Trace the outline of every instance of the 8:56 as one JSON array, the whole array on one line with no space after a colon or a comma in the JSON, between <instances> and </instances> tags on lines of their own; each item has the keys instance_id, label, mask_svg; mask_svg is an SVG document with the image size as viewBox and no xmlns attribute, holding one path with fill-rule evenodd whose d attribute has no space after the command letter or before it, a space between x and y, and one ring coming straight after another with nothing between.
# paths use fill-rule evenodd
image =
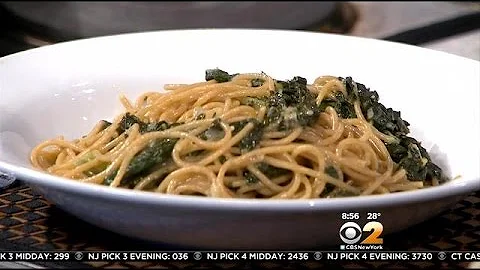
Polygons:
<instances>
[{"instance_id":1,"label":"8:56","mask_svg":"<svg viewBox=\"0 0 480 270\"><path fill-rule=\"evenodd\" d=\"M342 220L356 220L360 218L359 213L342 213L341 216Z\"/></svg>"}]
</instances>

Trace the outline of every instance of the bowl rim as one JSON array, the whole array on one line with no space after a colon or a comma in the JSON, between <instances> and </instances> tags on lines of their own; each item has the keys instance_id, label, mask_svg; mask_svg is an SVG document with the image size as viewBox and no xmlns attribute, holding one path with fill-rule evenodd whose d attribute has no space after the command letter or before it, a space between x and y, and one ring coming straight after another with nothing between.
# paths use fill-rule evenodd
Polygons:
<instances>
[{"instance_id":1,"label":"bowl rim","mask_svg":"<svg viewBox=\"0 0 480 270\"><path fill-rule=\"evenodd\" d=\"M284 199L260 199L218 198L174 195L118 188L113 188L106 186L86 183L48 174L37 170L11 164L0 160L0 170L10 174L19 180L37 186L44 186L68 191L109 201L113 200L153 205L161 205L218 210L284 211L307 211L342 210L415 203L427 201L453 196L466 196L470 193L480 190L480 175L469 179L460 179L454 180L450 183L418 190L380 195L374 195L340 198L296 199L292 200ZM11 54L0 58L0 63L13 60L18 57L26 57L33 53L47 52L59 47L78 46L84 43L92 43L120 38L134 38L140 36L155 36L164 34L181 32L185 34L203 32L215 32L220 33L225 31L266 33L307 35L311 36L316 35L352 41L383 43L387 46L427 51L441 55L472 63L479 64L480 62L472 59L426 48L371 38L295 30L261 29L249 29L245 28L231 29L227 28L221 29L213 29L205 28L198 29L163 30L120 34L81 39L58 43Z\"/></svg>"}]
</instances>

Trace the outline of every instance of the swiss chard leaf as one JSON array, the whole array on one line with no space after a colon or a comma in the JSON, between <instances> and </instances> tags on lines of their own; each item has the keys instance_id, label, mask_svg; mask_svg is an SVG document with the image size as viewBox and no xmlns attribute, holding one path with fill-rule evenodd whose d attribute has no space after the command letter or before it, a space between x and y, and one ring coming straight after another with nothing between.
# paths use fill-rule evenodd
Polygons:
<instances>
[{"instance_id":1,"label":"swiss chard leaf","mask_svg":"<svg viewBox=\"0 0 480 270\"><path fill-rule=\"evenodd\" d=\"M365 87L365 85L353 81L351 77L347 77L345 81L347 92L355 94L360 102L360 106L365 118L373 124L379 131L396 136L405 135L409 133L409 128L408 130L409 123L405 121L401 118L401 113L390 108L387 108L379 102L379 94L375 91L371 91Z\"/></svg>"},{"instance_id":2,"label":"swiss chard leaf","mask_svg":"<svg viewBox=\"0 0 480 270\"><path fill-rule=\"evenodd\" d=\"M289 81L275 81L276 91L269 97L268 102L269 108L268 108L264 123L267 125L273 125L277 126L279 130L289 130L299 126L311 126L316 122L321 111L317 105L315 96L307 87L307 79L297 76Z\"/></svg>"},{"instance_id":3,"label":"swiss chard leaf","mask_svg":"<svg viewBox=\"0 0 480 270\"><path fill-rule=\"evenodd\" d=\"M290 171L286 169L275 167L263 162L261 162L256 164L256 167L266 176L271 179L274 178L290 173ZM246 169L243 173L244 178L245 178L247 183L251 184L253 183L257 183L259 180L254 174L247 170Z\"/></svg>"},{"instance_id":4,"label":"swiss chard leaf","mask_svg":"<svg viewBox=\"0 0 480 270\"><path fill-rule=\"evenodd\" d=\"M324 188L322 192L319 197L322 198L324 198L325 197L335 189L335 185L328 183L326 183Z\"/></svg>"},{"instance_id":5,"label":"swiss chard leaf","mask_svg":"<svg viewBox=\"0 0 480 270\"><path fill-rule=\"evenodd\" d=\"M255 108L256 109L260 109L261 107L265 107L268 105L268 101L266 98L258 97L246 97L242 99L242 104L250 106Z\"/></svg>"},{"instance_id":6,"label":"swiss chard leaf","mask_svg":"<svg viewBox=\"0 0 480 270\"><path fill-rule=\"evenodd\" d=\"M171 154L176 143L178 139L165 138L163 139L158 139L153 141L149 144L141 151L135 156L127 167L125 178L135 175L139 173L148 169L157 164L164 163L171 158Z\"/></svg>"},{"instance_id":7,"label":"swiss chard leaf","mask_svg":"<svg viewBox=\"0 0 480 270\"><path fill-rule=\"evenodd\" d=\"M252 119L248 122L253 123L254 126L252 130L244 137L243 137L239 143L239 147L242 153L245 153L252 150L258 146L262 138L264 131L264 127L259 121L255 119Z\"/></svg>"},{"instance_id":8,"label":"swiss chard leaf","mask_svg":"<svg viewBox=\"0 0 480 270\"><path fill-rule=\"evenodd\" d=\"M103 130L107 128L111 125L112 125L112 123L108 121L104 120L101 120L102 124L102 128L101 129Z\"/></svg>"},{"instance_id":9,"label":"swiss chard leaf","mask_svg":"<svg viewBox=\"0 0 480 270\"><path fill-rule=\"evenodd\" d=\"M264 79L258 78L254 78L256 79L252 79L251 82L251 86L254 87L259 87L263 85L265 81Z\"/></svg>"},{"instance_id":10,"label":"swiss chard leaf","mask_svg":"<svg viewBox=\"0 0 480 270\"><path fill-rule=\"evenodd\" d=\"M353 81L351 77L338 79L344 82L347 92L347 96L344 100L352 104L358 100L360 103L360 107L365 118L376 128L381 132L396 138L396 142L386 142L385 144L392 160L406 170L408 179L413 180L429 180L436 179L440 181L445 181L446 179L441 169L431 161L431 159L427 152L416 139L406 136L410 132L408 127L409 123L401 118L401 113L385 106L379 102L379 97L378 93L367 88L363 84ZM319 105L322 110L328 106L333 106L337 111L341 115L348 113L349 109L343 109L338 107L338 100L342 103L343 101L337 93L337 104L331 100L326 100Z\"/></svg>"},{"instance_id":11,"label":"swiss chard leaf","mask_svg":"<svg viewBox=\"0 0 480 270\"><path fill-rule=\"evenodd\" d=\"M254 174L247 170L246 170L244 171L243 172L243 176L248 184L253 184L259 182L259 180Z\"/></svg>"},{"instance_id":12,"label":"swiss chard leaf","mask_svg":"<svg viewBox=\"0 0 480 270\"><path fill-rule=\"evenodd\" d=\"M225 134L221 125L221 120L217 117L212 123L209 128L197 136L203 140L207 140L214 141L221 139L225 136Z\"/></svg>"},{"instance_id":13,"label":"swiss chard leaf","mask_svg":"<svg viewBox=\"0 0 480 270\"><path fill-rule=\"evenodd\" d=\"M440 182L447 181L440 167L433 163L428 153L425 148L420 145L422 144L413 138L406 136L400 136L398 143L385 144L391 156L393 161L400 165L407 173L407 178L411 180L422 181L429 181L436 178Z\"/></svg>"},{"instance_id":14,"label":"swiss chard leaf","mask_svg":"<svg viewBox=\"0 0 480 270\"><path fill-rule=\"evenodd\" d=\"M339 116L340 117L344 119L353 118L357 117L356 116L355 110L353 104L349 102L341 92L338 92L334 94L334 98L326 98L322 101L318 107L319 111L321 112L325 111L326 108L330 106L333 107Z\"/></svg>"},{"instance_id":15,"label":"swiss chard leaf","mask_svg":"<svg viewBox=\"0 0 480 270\"><path fill-rule=\"evenodd\" d=\"M232 134L234 136L244 128L249 122L249 120L241 120L243 121L234 122L229 125L233 127Z\"/></svg>"},{"instance_id":16,"label":"swiss chard leaf","mask_svg":"<svg viewBox=\"0 0 480 270\"><path fill-rule=\"evenodd\" d=\"M219 83L227 82L231 80L233 77L237 75L237 74L230 75L229 73L224 71L217 68L215 69L207 69L205 73L205 80L208 81L212 80L212 79Z\"/></svg>"},{"instance_id":17,"label":"swiss chard leaf","mask_svg":"<svg viewBox=\"0 0 480 270\"><path fill-rule=\"evenodd\" d=\"M254 125L253 129L242 138L238 145L242 153L244 153L252 150L258 146L260 141L262 138L264 131L264 125L254 118L244 120L232 123L229 125L233 127L232 134L234 136L244 128L248 123L252 123Z\"/></svg>"},{"instance_id":18,"label":"swiss chard leaf","mask_svg":"<svg viewBox=\"0 0 480 270\"><path fill-rule=\"evenodd\" d=\"M134 156L130 163L127 167L125 174L122 179L120 185L132 185L131 181L134 181L136 176L148 170L157 164L162 164L167 162L171 158L171 154L176 143L178 139L163 138L165 139L158 139L151 142L142 150ZM104 185L110 185L113 181L117 174L117 171L108 176L104 181Z\"/></svg>"},{"instance_id":19,"label":"swiss chard leaf","mask_svg":"<svg viewBox=\"0 0 480 270\"><path fill-rule=\"evenodd\" d=\"M333 178L334 178L338 179L339 177L338 173L334 167L332 166L327 166L326 168L325 166L324 172Z\"/></svg>"},{"instance_id":20,"label":"swiss chard leaf","mask_svg":"<svg viewBox=\"0 0 480 270\"><path fill-rule=\"evenodd\" d=\"M140 133L145 133L157 131L162 131L170 128L172 126L171 125L164 121L150 123L146 123L142 121L136 116L130 113L126 113L121 119L119 127L117 128L117 132L120 134L124 133L127 130L131 128L134 124L138 124L139 126Z\"/></svg>"}]
</instances>

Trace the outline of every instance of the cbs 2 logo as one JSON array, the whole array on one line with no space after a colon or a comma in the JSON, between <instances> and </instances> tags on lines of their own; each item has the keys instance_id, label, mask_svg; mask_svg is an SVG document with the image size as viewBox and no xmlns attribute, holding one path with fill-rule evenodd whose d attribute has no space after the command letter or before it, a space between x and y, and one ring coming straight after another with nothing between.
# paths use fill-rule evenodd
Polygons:
<instances>
[{"instance_id":1,"label":"cbs 2 logo","mask_svg":"<svg viewBox=\"0 0 480 270\"><path fill-rule=\"evenodd\" d=\"M362 232L371 232L371 234L366 237L360 244L383 244L383 238L379 238L383 231L383 226L380 222L372 221L365 224L362 229L357 223L353 222L347 222L343 224L339 231L339 235L342 241L346 244L354 244L359 242L362 237Z\"/></svg>"}]
</instances>

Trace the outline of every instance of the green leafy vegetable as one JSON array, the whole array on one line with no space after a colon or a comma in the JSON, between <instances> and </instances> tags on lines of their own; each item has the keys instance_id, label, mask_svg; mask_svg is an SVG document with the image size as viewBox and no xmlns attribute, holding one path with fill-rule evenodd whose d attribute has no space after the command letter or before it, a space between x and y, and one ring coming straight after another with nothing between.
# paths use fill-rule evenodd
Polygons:
<instances>
[{"instance_id":1,"label":"green leafy vegetable","mask_svg":"<svg viewBox=\"0 0 480 270\"><path fill-rule=\"evenodd\" d=\"M217 68L215 69L207 69L205 75L205 80L208 81L212 80L212 79L219 83L227 82L231 80L233 77L237 75L237 74L230 75L230 74L224 71Z\"/></svg>"},{"instance_id":2,"label":"green leafy vegetable","mask_svg":"<svg viewBox=\"0 0 480 270\"><path fill-rule=\"evenodd\" d=\"M126 171L125 178L135 175L141 172L150 168L156 164L163 163L170 159L173 149L178 139L165 138L163 139L158 139L151 142L141 151L134 157L128 166Z\"/></svg>"},{"instance_id":3,"label":"green leafy vegetable","mask_svg":"<svg viewBox=\"0 0 480 270\"><path fill-rule=\"evenodd\" d=\"M425 148L421 147L421 143L410 137L402 135L399 139L400 143L395 143L385 144L392 158L392 160L406 170L408 179L413 180L422 181L436 179L440 182L443 182L447 180L442 171L437 165L433 163Z\"/></svg>"},{"instance_id":4,"label":"green leafy vegetable","mask_svg":"<svg viewBox=\"0 0 480 270\"><path fill-rule=\"evenodd\" d=\"M314 124L317 120L320 113L320 109L316 103L315 95L307 89L307 79L297 76L289 81L278 81L275 83L276 91L269 97L268 102L269 107L266 114L265 123L267 125L277 126L278 130L289 130L299 126L309 126Z\"/></svg>"},{"instance_id":5,"label":"green leafy vegetable","mask_svg":"<svg viewBox=\"0 0 480 270\"><path fill-rule=\"evenodd\" d=\"M116 131L120 134L124 133L127 130L131 128L134 124L138 124L139 126L140 133L145 133L157 131L162 131L170 128L172 126L167 123L168 122L163 121L150 123L146 123L142 121L136 116L132 114L128 113L126 113L122 118L120 124Z\"/></svg>"},{"instance_id":6,"label":"green leafy vegetable","mask_svg":"<svg viewBox=\"0 0 480 270\"><path fill-rule=\"evenodd\" d=\"M82 172L88 176L92 176L97 174L105 170L110 163L106 162L100 162L100 164L96 165L97 166L91 168L86 171ZM75 165L78 166L86 163L95 159L96 157L94 153L93 152L89 152L82 157L82 158L75 162Z\"/></svg>"},{"instance_id":7,"label":"green leafy vegetable","mask_svg":"<svg viewBox=\"0 0 480 270\"><path fill-rule=\"evenodd\" d=\"M345 119L354 118L356 117L355 109L354 108L353 103L349 102L341 92L336 92L333 99L331 98L326 98L321 102L319 106L319 110L323 112L326 108L330 106L333 107L339 116L340 117Z\"/></svg>"},{"instance_id":8,"label":"green leafy vegetable","mask_svg":"<svg viewBox=\"0 0 480 270\"><path fill-rule=\"evenodd\" d=\"M327 197L329 193L330 193L335 189L335 185L328 183L326 183L324 188L322 192L319 197L322 198Z\"/></svg>"},{"instance_id":9,"label":"green leafy vegetable","mask_svg":"<svg viewBox=\"0 0 480 270\"><path fill-rule=\"evenodd\" d=\"M338 179L339 177L338 173L334 167L332 166L327 166L326 168L325 166L324 172L333 178L334 178Z\"/></svg>"},{"instance_id":10,"label":"green leafy vegetable","mask_svg":"<svg viewBox=\"0 0 480 270\"><path fill-rule=\"evenodd\" d=\"M100 173L106 169L110 163L106 162L101 162L100 164L84 172L88 177L93 176Z\"/></svg>"},{"instance_id":11,"label":"green leafy vegetable","mask_svg":"<svg viewBox=\"0 0 480 270\"><path fill-rule=\"evenodd\" d=\"M409 123L403 120L400 113L390 108L387 108L379 102L379 94L375 91L371 91L362 84L354 82L351 77L347 77L344 81L346 88L352 102L356 100L360 100L360 106L365 118L370 122L380 131L387 134L397 136L405 135L409 133L409 128L408 130Z\"/></svg>"},{"instance_id":12,"label":"green leafy vegetable","mask_svg":"<svg viewBox=\"0 0 480 270\"><path fill-rule=\"evenodd\" d=\"M108 121L104 120L101 120L102 124L102 130L103 130L109 127L112 123Z\"/></svg>"},{"instance_id":13,"label":"green leafy vegetable","mask_svg":"<svg viewBox=\"0 0 480 270\"><path fill-rule=\"evenodd\" d=\"M258 146L262 138L264 132L264 128L262 124L258 120L254 119L250 119L249 122L254 124L254 126L252 130L244 137L243 137L239 143L239 147L242 153L244 153L252 150Z\"/></svg>"},{"instance_id":14,"label":"green leafy vegetable","mask_svg":"<svg viewBox=\"0 0 480 270\"><path fill-rule=\"evenodd\" d=\"M256 167L266 176L271 179L274 178L284 175L288 174L291 172L289 170L272 166L266 163L262 162L256 164ZM251 184L253 183L257 183L259 180L254 174L247 170L246 169L243 173L244 178L245 178L247 183Z\"/></svg>"},{"instance_id":15,"label":"green leafy vegetable","mask_svg":"<svg viewBox=\"0 0 480 270\"><path fill-rule=\"evenodd\" d=\"M151 141L145 148L135 155L127 167L126 172L121 181L121 185L131 185L135 179L134 177L147 171L156 165L166 163L171 158L171 154L178 139L170 138L164 138ZM104 181L104 185L110 185L118 172L114 172L107 177ZM155 123L155 129L168 129L170 125L165 122ZM126 121L131 121L127 123L132 123L133 117L126 117ZM153 129L153 125L149 127Z\"/></svg>"},{"instance_id":16,"label":"green leafy vegetable","mask_svg":"<svg viewBox=\"0 0 480 270\"><path fill-rule=\"evenodd\" d=\"M222 139L225 135L225 133L221 125L221 120L218 118L214 120L209 128L197 136L203 140L214 141Z\"/></svg>"},{"instance_id":17,"label":"green leafy vegetable","mask_svg":"<svg viewBox=\"0 0 480 270\"><path fill-rule=\"evenodd\" d=\"M363 84L353 81L351 77L344 78L339 78L345 84L348 95L344 100L353 106L353 102L358 100L364 117L379 131L391 136L394 140L385 144L390 155L393 161L407 171L407 179L421 181L429 181L433 179L438 179L440 183L447 180L442 171L437 165L433 163L425 148L422 147L420 142L413 138L406 136L410 131L408 127L409 123L401 118L401 113L385 106L379 102L379 96L377 92L369 90ZM327 100L323 106L330 105L332 101ZM348 111L336 108L339 111Z\"/></svg>"},{"instance_id":18,"label":"green leafy vegetable","mask_svg":"<svg viewBox=\"0 0 480 270\"><path fill-rule=\"evenodd\" d=\"M258 182L259 180L254 174L247 170L246 169L243 173L243 177L245 178L247 183L249 184L253 184Z\"/></svg>"},{"instance_id":19,"label":"green leafy vegetable","mask_svg":"<svg viewBox=\"0 0 480 270\"><path fill-rule=\"evenodd\" d=\"M243 154L244 153L252 150L258 146L262 138L264 131L264 125L254 118L243 120L242 121L234 122L229 125L233 127L232 134L234 136L244 128L248 123L252 123L254 126L252 130L244 137L241 140L238 145Z\"/></svg>"},{"instance_id":20,"label":"green leafy vegetable","mask_svg":"<svg viewBox=\"0 0 480 270\"><path fill-rule=\"evenodd\" d=\"M242 99L241 104L251 106L255 108L255 109L259 109L262 107L266 107L268 104L268 99L266 98L250 97L246 97Z\"/></svg>"},{"instance_id":21,"label":"green leafy vegetable","mask_svg":"<svg viewBox=\"0 0 480 270\"><path fill-rule=\"evenodd\" d=\"M112 173L106 177L106 178L103 183L103 184L107 186L111 185L111 184L116 176L117 175L117 171L113 173Z\"/></svg>"},{"instance_id":22,"label":"green leafy vegetable","mask_svg":"<svg viewBox=\"0 0 480 270\"><path fill-rule=\"evenodd\" d=\"M234 136L244 128L249 122L249 120L241 120L243 121L234 122L229 125L233 127L232 134Z\"/></svg>"},{"instance_id":23,"label":"green leafy vegetable","mask_svg":"<svg viewBox=\"0 0 480 270\"><path fill-rule=\"evenodd\" d=\"M145 124L139 119L139 118L132 114L128 113L126 113L122 118L119 125L117 129L117 132L120 134L124 133L125 131L129 129L135 124L139 124L140 128Z\"/></svg>"},{"instance_id":24,"label":"green leafy vegetable","mask_svg":"<svg viewBox=\"0 0 480 270\"><path fill-rule=\"evenodd\" d=\"M266 116L264 122L266 126L270 126L269 125L278 127L280 123L282 120L282 107L279 107L270 105L267 111Z\"/></svg>"},{"instance_id":25,"label":"green leafy vegetable","mask_svg":"<svg viewBox=\"0 0 480 270\"><path fill-rule=\"evenodd\" d=\"M344 189L338 188L336 188L327 194L329 198L334 198L347 197L358 196L358 194L356 194L350 191Z\"/></svg>"},{"instance_id":26,"label":"green leafy vegetable","mask_svg":"<svg viewBox=\"0 0 480 270\"><path fill-rule=\"evenodd\" d=\"M252 79L251 82L251 86L254 87L258 87L263 85L265 81L264 79L258 78L254 78L256 79Z\"/></svg>"}]
</instances>

